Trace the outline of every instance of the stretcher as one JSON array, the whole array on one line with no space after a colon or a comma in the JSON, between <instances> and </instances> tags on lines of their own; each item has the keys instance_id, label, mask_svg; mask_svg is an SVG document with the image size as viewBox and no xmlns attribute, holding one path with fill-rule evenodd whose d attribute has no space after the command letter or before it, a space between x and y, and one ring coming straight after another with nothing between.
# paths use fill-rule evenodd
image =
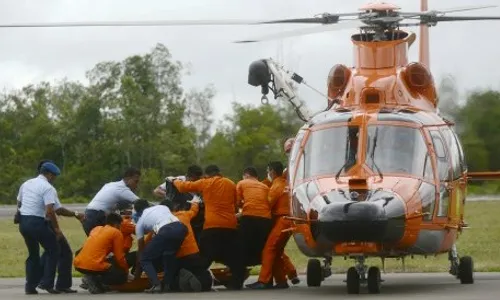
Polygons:
<instances>
[{"instance_id":1,"label":"stretcher","mask_svg":"<svg viewBox=\"0 0 500 300\"><path fill-rule=\"evenodd\" d=\"M143 273L140 278L133 281L122 284L123 285L110 286L110 290L125 293L135 293L142 292L150 287L150 282L146 275ZM214 282L213 286L226 286L229 282L231 278L231 271L227 268L213 268L209 270L212 272L214 278ZM250 275L250 268L247 268L245 274L245 281ZM159 279L162 280L163 278L163 272L158 274Z\"/></svg>"}]
</instances>

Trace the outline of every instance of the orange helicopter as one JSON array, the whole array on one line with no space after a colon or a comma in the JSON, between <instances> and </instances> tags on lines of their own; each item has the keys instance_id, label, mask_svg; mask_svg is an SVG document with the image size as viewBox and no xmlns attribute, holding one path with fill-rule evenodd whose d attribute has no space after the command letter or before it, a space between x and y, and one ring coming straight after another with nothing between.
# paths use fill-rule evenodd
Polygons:
<instances>
[{"instance_id":1,"label":"orange helicopter","mask_svg":"<svg viewBox=\"0 0 500 300\"><path fill-rule=\"evenodd\" d=\"M429 70L428 27L445 21L480 20L500 20L500 17L443 16L446 13L490 7L486 6L436 11L428 11L427 0L421 0L421 12L399 12L399 7L384 2L370 3L360 8L361 13L345 14L325 14L320 18L281 20L272 23L319 23L328 25L264 37L263 40L360 26L360 33L351 36L354 47L354 66L336 65L332 67L328 77L328 108L312 116L302 105L295 94L290 82L303 83L303 78L296 74L288 72L271 59L260 60L250 64L248 84L262 87L263 104L270 89L277 98L285 98L294 106L300 118L306 122L296 135L290 155L288 180L290 187L294 239L303 254L310 257L325 257L323 265L318 259L310 259L307 268L307 285L320 286L322 281L331 274L332 256L352 257L356 264L347 271L347 293L359 294L361 284L366 282L369 293L380 293L381 273L378 267L366 267L365 262L366 257L397 258L416 255L434 255L447 253L451 264L450 272L464 284L473 284L473 259L469 256L459 257L455 245L459 233L468 226L464 223L464 209L468 179L499 179L499 173L468 173L465 158L460 141L453 129L453 123L439 115L437 94L433 77ZM420 25L420 62L409 62L408 50L417 37L399 28ZM404 19L418 23L401 23ZM357 18L343 20L350 15Z\"/></svg>"},{"instance_id":2,"label":"orange helicopter","mask_svg":"<svg viewBox=\"0 0 500 300\"><path fill-rule=\"evenodd\" d=\"M240 41L240 43L254 42L339 29L359 28L360 32L350 37L354 47L354 66L335 65L328 74L328 107L320 113L311 114L295 94L293 83L306 84L301 76L287 71L272 59L259 60L250 65L248 84L262 87L262 103L268 103L267 95L270 89L276 98L283 98L289 101L305 124L296 135L290 155L288 178L290 189L294 239L303 254L310 257L307 268L307 286L320 286L323 280L331 275L331 263L334 256L349 257L355 260L355 265L347 270L347 292L351 294L359 293L361 283L366 283L370 293L380 293L381 273L378 267L366 267L365 262L366 257L403 258L409 255L434 255L448 253L451 273L464 284L472 284L474 280L473 259L468 256L459 256L455 246L458 236L467 225L463 220L468 180L500 179L499 172L468 172L465 158L460 141L453 129L453 124L439 114L435 83L429 69L429 28L439 22L483 20L500 20L500 17L445 16L444 14L496 6L479 6L438 11L428 10L427 0L421 0L421 12L403 12L395 5L382 2L373 2L360 8L360 13L324 14L320 17L256 22L234 20L218 21L205 20L122 22L77 22L10 24L0 24L0 28L57 27L156 26L203 25L247 25L291 23L322 24L322 26L271 35L255 40ZM409 63L408 49L416 41L416 35L399 29L414 26L420 27L420 62ZM316 257L324 258L323 264Z\"/></svg>"}]
</instances>

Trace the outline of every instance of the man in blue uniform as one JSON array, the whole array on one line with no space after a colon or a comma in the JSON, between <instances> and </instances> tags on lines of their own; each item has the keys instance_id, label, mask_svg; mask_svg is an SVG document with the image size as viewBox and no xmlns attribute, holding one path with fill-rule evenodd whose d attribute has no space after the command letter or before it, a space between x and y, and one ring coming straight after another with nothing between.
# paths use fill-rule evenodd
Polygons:
<instances>
[{"instance_id":1,"label":"man in blue uniform","mask_svg":"<svg viewBox=\"0 0 500 300\"><path fill-rule=\"evenodd\" d=\"M40 168L40 174L36 177L28 180L21 185L18 195L19 209L19 230L23 237L28 249L29 255L26 261L26 275L25 294L38 294L36 287L44 289L50 293L57 294L62 293L54 288L55 275L58 262L59 248L58 241L64 237L60 229L56 216L56 209L62 211L58 198L56 189L51 184L60 173L60 169L52 162L44 162ZM41 244L45 251L43 259L43 270L41 270L40 247Z\"/></svg>"},{"instance_id":2,"label":"man in blue uniform","mask_svg":"<svg viewBox=\"0 0 500 300\"><path fill-rule=\"evenodd\" d=\"M171 290L171 286L175 277L177 268L177 261L176 254L187 234L188 230L186 226L180 222L178 218L173 215L168 207L163 205L152 206L145 200L139 200L134 203L134 208L138 215L139 219L136 225L136 237L138 241L137 261L135 272L135 279L139 278L143 268L150 281L152 286L147 292L152 293L159 293ZM154 265L154 261L159 258L163 258L164 272L163 284L159 281ZM145 234L152 231L155 233L153 238L144 248L144 238Z\"/></svg>"}]
</instances>

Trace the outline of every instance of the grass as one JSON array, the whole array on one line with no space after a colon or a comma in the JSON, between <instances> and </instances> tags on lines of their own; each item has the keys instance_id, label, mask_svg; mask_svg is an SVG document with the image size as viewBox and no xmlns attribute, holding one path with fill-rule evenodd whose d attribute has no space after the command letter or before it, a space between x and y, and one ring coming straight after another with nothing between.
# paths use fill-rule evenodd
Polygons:
<instances>
[{"instance_id":1,"label":"grass","mask_svg":"<svg viewBox=\"0 0 500 300\"><path fill-rule=\"evenodd\" d=\"M466 204L466 220L470 226L459 239L458 248L460 255L471 255L475 262L475 271L500 271L500 260L497 255L500 248L500 202L493 201L491 202L471 202ZM24 263L27 256L27 249L17 227L11 219L0 220L0 243L0 250L1 260L0 277L24 277ZM447 272L449 266L446 254L435 257L418 257L406 259L406 272ZM82 246L85 236L84 232L78 221L73 218L60 218L60 225L74 252ZM286 252L291 258L299 272L304 273L308 258L298 250L293 240L287 244ZM338 257L333 260L333 271L337 273L346 271L348 267L353 266L353 261ZM402 262L394 259L387 259L386 264L386 272L402 272ZM369 259L366 264L381 266L380 259ZM256 267L251 273L257 273L260 268ZM75 271L74 276L80 276Z\"/></svg>"}]
</instances>

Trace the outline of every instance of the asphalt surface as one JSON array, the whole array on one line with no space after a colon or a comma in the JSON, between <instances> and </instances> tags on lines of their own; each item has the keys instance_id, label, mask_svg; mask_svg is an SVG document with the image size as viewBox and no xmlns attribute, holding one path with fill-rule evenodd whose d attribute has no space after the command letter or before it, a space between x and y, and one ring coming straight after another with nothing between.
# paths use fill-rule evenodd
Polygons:
<instances>
[{"instance_id":1,"label":"asphalt surface","mask_svg":"<svg viewBox=\"0 0 500 300\"><path fill-rule=\"evenodd\" d=\"M301 277L302 281L298 286L293 286L286 290L272 290L254 291L246 289L239 291L229 291L222 288L212 292L198 293L183 293L154 295L144 294L132 294L110 293L103 295L91 295L87 291L79 289L77 294L51 295L42 290L39 295L24 295L24 279L0 279L0 299L52 299L56 298L71 299L96 299L101 298L113 300L135 299L142 297L149 299L215 299L219 300L226 299L235 300L254 299L284 299L288 300L295 299L307 300L320 299L351 299L355 298L372 299L452 299L456 300L485 299L491 300L500 298L500 273L475 273L475 283L471 285L463 285L451 275L442 273L418 274L402 273L404 274L382 274L383 281L381 294L375 295L368 294L366 287L361 287L361 295L348 295L344 284L345 275L334 275L324 281L322 286L317 288L310 288L305 285L305 277ZM80 279L74 279L74 288L79 285ZM253 282L256 278L248 278L247 283Z\"/></svg>"},{"instance_id":2,"label":"asphalt surface","mask_svg":"<svg viewBox=\"0 0 500 300\"><path fill-rule=\"evenodd\" d=\"M16 206L14 205L4 205L0 206L0 219L12 218L13 217L16 210ZM467 201L475 202L478 201L499 201L500 199L500 195L496 196L471 196L467 198ZM81 212L84 212L85 209L87 204L63 204L64 207Z\"/></svg>"}]
</instances>

